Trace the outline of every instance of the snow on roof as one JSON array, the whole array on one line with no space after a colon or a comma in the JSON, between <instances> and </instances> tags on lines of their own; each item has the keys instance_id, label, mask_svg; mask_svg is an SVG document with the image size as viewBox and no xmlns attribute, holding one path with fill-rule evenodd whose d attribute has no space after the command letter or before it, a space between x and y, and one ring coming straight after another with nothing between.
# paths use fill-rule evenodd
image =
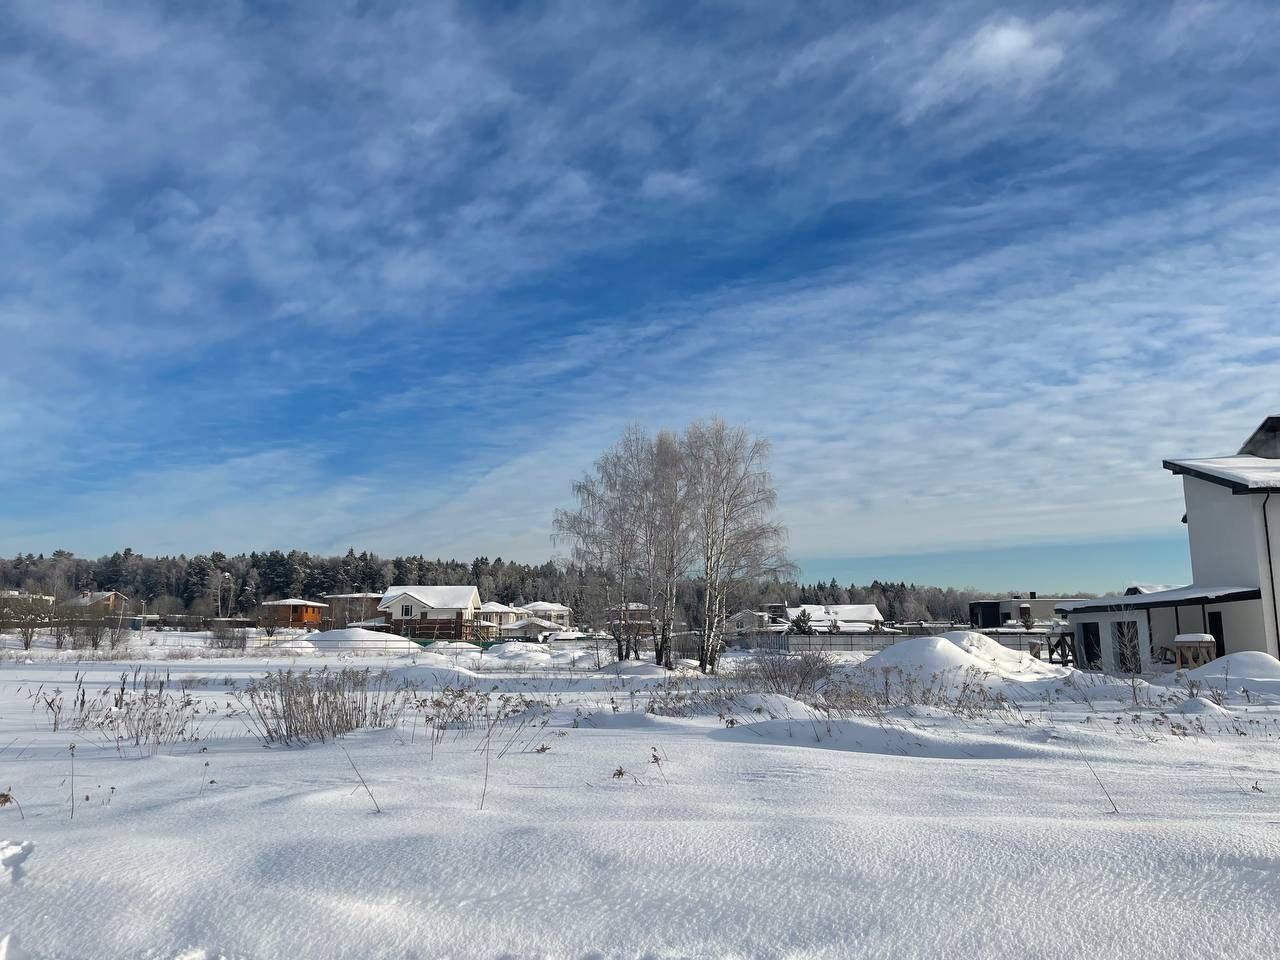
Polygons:
<instances>
[{"instance_id":1,"label":"snow on roof","mask_svg":"<svg viewBox=\"0 0 1280 960\"><path fill-rule=\"evenodd\" d=\"M827 605L828 612L836 619L842 621L873 622L883 621L883 617L875 604L839 604L837 605Z\"/></svg>"},{"instance_id":2,"label":"snow on roof","mask_svg":"<svg viewBox=\"0 0 1280 960\"><path fill-rule=\"evenodd\" d=\"M1203 633L1180 633L1175 635L1174 640L1175 644L1208 643L1216 643L1215 639L1212 635Z\"/></svg>"},{"instance_id":3,"label":"snow on roof","mask_svg":"<svg viewBox=\"0 0 1280 960\"><path fill-rule=\"evenodd\" d=\"M263 606L304 606L322 608L328 608L327 604L319 602L294 598L289 598L271 601L266 601L261 604Z\"/></svg>"},{"instance_id":4,"label":"snow on roof","mask_svg":"<svg viewBox=\"0 0 1280 960\"><path fill-rule=\"evenodd\" d=\"M119 595L123 599L128 600L123 594L119 594L118 591L85 591L71 601L74 605L88 606L94 604L114 595Z\"/></svg>"},{"instance_id":5,"label":"snow on roof","mask_svg":"<svg viewBox=\"0 0 1280 960\"><path fill-rule=\"evenodd\" d=\"M517 612L516 608L507 605L497 601L485 601L479 608L481 612L498 613L504 613Z\"/></svg>"},{"instance_id":6,"label":"snow on roof","mask_svg":"<svg viewBox=\"0 0 1280 960\"><path fill-rule=\"evenodd\" d=\"M557 630L561 629L561 625L541 618L531 617L519 620L507 625L502 626L500 629L504 631L514 630L536 625L545 629Z\"/></svg>"},{"instance_id":7,"label":"snow on roof","mask_svg":"<svg viewBox=\"0 0 1280 960\"><path fill-rule=\"evenodd\" d=\"M570 608L563 604L557 602L539 601L535 601L524 605L526 610L534 612L569 612Z\"/></svg>"},{"instance_id":8,"label":"snow on roof","mask_svg":"<svg viewBox=\"0 0 1280 960\"><path fill-rule=\"evenodd\" d=\"M841 622L882 622L884 619L875 604L839 604L833 605L811 604L801 604L795 607L785 607L787 618L793 620L800 615L801 611L807 612L811 623L823 623L835 620Z\"/></svg>"},{"instance_id":9,"label":"snow on roof","mask_svg":"<svg viewBox=\"0 0 1280 960\"><path fill-rule=\"evenodd\" d=\"M476 586L438 586L416 585L396 585L388 588L379 605L379 609L388 608L399 597L408 596L425 606L437 609L462 609L470 607L474 599L478 599L478 592Z\"/></svg>"},{"instance_id":10,"label":"snow on roof","mask_svg":"<svg viewBox=\"0 0 1280 960\"><path fill-rule=\"evenodd\" d=\"M381 598L384 593L366 592L358 592L356 593L341 593L324 595L325 600L354 599L364 599Z\"/></svg>"},{"instance_id":11,"label":"snow on roof","mask_svg":"<svg viewBox=\"0 0 1280 960\"><path fill-rule=\"evenodd\" d=\"M1218 601L1232 601L1258 599L1261 595L1258 587L1237 586L1207 587L1192 584L1171 589L1136 595L1111 595L1091 599L1061 602L1055 607L1055 611L1070 614L1076 613L1117 611Z\"/></svg>"},{"instance_id":12,"label":"snow on roof","mask_svg":"<svg viewBox=\"0 0 1280 960\"><path fill-rule=\"evenodd\" d=\"M1184 474L1231 488L1235 493L1265 492L1280 489L1280 460L1243 454L1227 457L1178 460L1165 460L1163 466L1178 476Z\"/></svg>"}]
</instances>

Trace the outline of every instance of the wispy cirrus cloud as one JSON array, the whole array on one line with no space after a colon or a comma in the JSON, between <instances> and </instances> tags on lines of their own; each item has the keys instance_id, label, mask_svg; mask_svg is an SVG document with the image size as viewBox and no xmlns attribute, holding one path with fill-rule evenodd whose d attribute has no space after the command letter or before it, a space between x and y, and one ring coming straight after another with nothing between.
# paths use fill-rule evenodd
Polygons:
<instances>
[{"instance_id":1,"label":"wispy cirrus cloud","mask_svg":"<svg viewBox=\"0 0 1280 960\"><path fill-rule=\"evenodd\" d=\"M1269 5L1240 2L1151 9L971 3L865 12L834 4L679 7L549 5L503 10L464 6L210 8L179 18L162 5L12 4L0 43L0 252L0 335L20 359L0 370L0 462L23 466L0 481L0 549L103 548L191 539L190 549L291 544L541 555L554 500L627 418L670 424L717 412L772 435L795 552L816 557L1163 529L1178 493L1157 471L1161 454L1229 448L1257 415L1276 368L1273 149L1278 20ZM243 522L209 525L171 492L203 489ZM292 484L267 498L255 485L267 463Z\"/></svg>"}]
</instances>

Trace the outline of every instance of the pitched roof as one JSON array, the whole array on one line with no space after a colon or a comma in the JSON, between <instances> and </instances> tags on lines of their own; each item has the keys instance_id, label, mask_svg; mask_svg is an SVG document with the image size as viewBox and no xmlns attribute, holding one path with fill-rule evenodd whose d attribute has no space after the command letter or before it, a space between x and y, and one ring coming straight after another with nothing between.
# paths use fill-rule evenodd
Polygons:
<instances>
[{"instance_id":1,"label":"pitched roof","mask_svg":"<svg viewBox=\"0 0 1280 960\"><path fill-rule=\"evenodd\" d=\"M72 600L72 603L76 605L87 606L94 604L114 595L120 596L123 600L129 599L117 591L95 591L93 592L84 592Z\"/></svg>"},{"instance_id":2,"label":"pitched roof","mask_svg":"<svg viewBox=\"0 0 1280 960\"><path fill-rule=\"evenodd\" d=\"M883 617L875 604L838 604L836 605L827 605L828 612L836 619L842 621L875 622L883 621Z\"/></svg>"},{"instance_id":3,"label":"pitched roof","mask_svg":"<svg viewBox=\"0 0 1280 960\"><path fill-rule=\"evenodd\" d=\"M557 602L539 601L535 601L524 605L524 609L534 612L569 612L571 608L563 604Z\"/></svg>"},{"instance_id":4,"label":"pitched roof","mask_svg":"<svg viewBox=\"0 0 1280 960\"><path fill-rule=\"evenodd\" d=\"M476 586L436 586L414 585L396 585L388 588L379 605L379 609L389 608L398 597L407 595L422 605L435 609L463 609L471 606L473 599L478 599L478 592Z\"/></svg>"},{"instance_id":5,"label":"pitched roof","mask_svg":"<svg viewBox=\"0 0 1280 960\"><path fill-rule=\"evenodd\" d=\"M516 608L507 605L497 601L485 601L479 608L481 612L494 613L513 613L518 612Z\"/></svg>"},{"instance_id":6,"label":"pitched roof","mask_svg":"<svg viewBox=\"0 0 1280 960\"><path fill-rule=\"evenodd\" d=\"M322 608L328 608L327 604L316 601L306 600L294 598L283 599L263 602L261 606L306 606Z\"/></svg>"},{"instance_id":7,"label":"pitched roof","mask_svg":"<svg viewBox=\"0 0 1280 960\"><path fill-rule=\"evenodd\" d=\"M513 623L501 626L500 630L504 632L535 625L545 629L557 630L561 629L561 625L541 618L534 617L530 617L513 622Z\"/></svg>"},{"instance_id":8,"label":"pitched roof","mask_svg":"<svg viewBox=\"0 0 1280 960\"><path fill-rule=\"evenodd\" d=\"M824 623L834 620L842 622L882 622L883 618L875 604L837 604L833 605L813 604L801 604L795 607L785 607L787 618L793 621L803 611L807 613L811 623Z\"/></svg>"}]
</instances>

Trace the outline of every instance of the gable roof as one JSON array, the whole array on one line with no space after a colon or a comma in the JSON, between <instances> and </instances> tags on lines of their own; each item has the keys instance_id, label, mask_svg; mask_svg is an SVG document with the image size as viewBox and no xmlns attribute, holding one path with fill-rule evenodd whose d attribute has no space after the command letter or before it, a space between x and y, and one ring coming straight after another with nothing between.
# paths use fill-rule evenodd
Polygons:
<instances>
[{"instance_id":1,"label":"gable roof","mask_svg":"<svg viewBox=\"0 0 1280 960\"><path fill-rule=\"evenodd\" d=\"M801 604L795 607L785 607L788 620L793 620L803 611L807 612L811 623L818 624L832 621L869 623L874 622L883 622L883 618L875 604L835 604L831 605L815 604Z\"/></svg>"},{"instance_id":2,"label":"gable roof","mask_svg":"<svg viewBox=\"0 0 1280 960\"><path fill-rule=\"evenodd\" d=\"M842 621L873 622L883 621L883 617L875 604L839 604L826 606L828 611L835 619Z\"/></svg>"},{"instance_id":3,"label":"gable roof","mask_svg":"<svg viewBox=\"0 0 1280 960\"><path fill-rule=\"evenodd\" d=\"M387 588L377 609L389 609L399 597L407 596L422 605L435 609L464 609L469 607L480 598L476 586L438 586L416 585L398 585Z\"/></svg>"},{"instance_id":4,"label":"gable roof","mask_svg":"<svg viewBox=\"0 0 1280 960\"><path fill-rule=\"evenodd\" d=\"M535 601L524 605L524 609L533 612L569 612L570 608L563 604L557 602L539 601Z\"/></svg>"},{"instance_id":5,"label":"gable roof","mask_svg":"<svg viewBox=\"0 0 1280 960\"><path fill-rule=\"evenodd\" d=\"M513 613L520 612L515 608L499 602L490 600L492 601L485 601L479 608L480 612L493 613Z\"/></svg>"},{"instance_id":6,"label":"gable roof","mask_svg":"<svg viewBox=\"0 0 1280 960\"><path fill-rule=\"evenodd\" d=\"M83 606L89 606L113 596L119 596L123 601L129 599L117 591L111 591L101 591L83 592L72 600L72 604Z\"/></svg>"},{"instance_id":7,"label":"gable roof","mask_svg":"<svg viewBox=\"0 0 1280 960\"><path fill-rule=\"evenodd\" d=\"M561 629L561 625L536 617L528 617L499 627L501 632L505 632L522 629L531 626L537 626L543 629L557 630Z\"/></svg>"},{"instance_id":8,"label":"gable roof","mask_svg":"<svg viewBox=\"0 0 1280 960\"><path fill-rule=\"evenodd\" d=\"M260 606L304 606L322 608L328 608L327 604L320 602L294 598L276 600L263 602Z\"/></svg>"}]
</instances>

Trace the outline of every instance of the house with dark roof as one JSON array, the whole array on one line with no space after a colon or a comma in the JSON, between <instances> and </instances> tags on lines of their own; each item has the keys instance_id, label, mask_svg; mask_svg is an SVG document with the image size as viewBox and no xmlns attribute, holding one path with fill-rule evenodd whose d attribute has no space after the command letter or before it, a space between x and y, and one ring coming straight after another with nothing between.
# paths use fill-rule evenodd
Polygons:
<instances>
[{"instance_id":1,"label":"house with dark roof","mask_svg":"<svg viewBox=\"0 0 1280 960\"><path fill-rule=\"evenodd\" d=\"M1242 651L1258 651L1280 656L1280 623L1277 619L1277 595L1280 585L1280 415L1266 418L1234 456L1164 460L1163 467L1182 479L1193 581L1189 585L1062 603L1057 608L1071 623L1079 663L1114 671L1144 670L1169 657L1176 636L1211 635L1217 656Z\"/></svg>"}]
</instances>

